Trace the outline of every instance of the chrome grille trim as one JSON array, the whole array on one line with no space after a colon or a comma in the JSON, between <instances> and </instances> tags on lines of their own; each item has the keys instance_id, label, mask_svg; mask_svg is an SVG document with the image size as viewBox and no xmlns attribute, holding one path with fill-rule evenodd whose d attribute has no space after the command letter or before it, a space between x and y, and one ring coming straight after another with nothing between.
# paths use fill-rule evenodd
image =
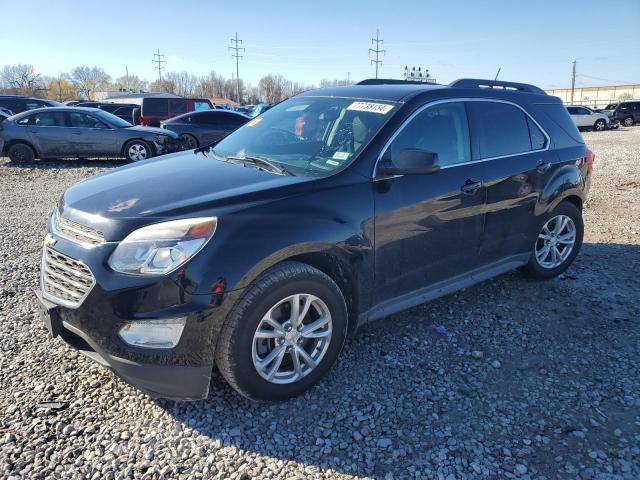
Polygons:
<instances>
[{"instance_id":1,"label":"chrome grille trim","mask_svg":"<svg viewBox=\"0 0 640 480\"><path fill-rule=\"evenodd\" d=\"M89 248L105 243L104 235L98 230L71 221L62 217L57 208L54 213L53 222L54 229L58 235L83 246Z\"/></svg>"},{"instance_id":2,"label":"chrome grille trim","mask_svg":"<svg viewBox=\"0 0 640 480\"><path fill-rule=\"evenodd\" d=\"M82 262L60 253L45 245L43 249L40 280L43 296L55 303L71 308L78 308L95 285L95 279L90 269Z\"/></svg>"}]
</instances>

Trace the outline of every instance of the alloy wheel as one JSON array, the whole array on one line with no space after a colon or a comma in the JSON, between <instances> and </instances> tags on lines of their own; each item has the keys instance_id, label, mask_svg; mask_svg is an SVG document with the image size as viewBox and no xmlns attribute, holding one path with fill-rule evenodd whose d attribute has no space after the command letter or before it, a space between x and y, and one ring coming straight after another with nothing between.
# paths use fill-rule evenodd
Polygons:
<instances>
[{"instance_id":1,"label":"alloy wheel","mask_svg":"<svg viewBox=\"0 0 640 480\"><path fill-rule=\"evenodd\" d=\"M189 150L197 148L197 142L196 140L193 136L186 134L180 136L180 140L184 148L184 149Z\"/></svg>"},{"instance_id":2,"label":"alloy wheel","mask_svg":"<svg viewBox=\"0 0 640 480\"><path fill-rule=\"evenodd\" d=\"M142 144L136 143L131 145L128 149L128 158L134 161L138 161L143 160L147 158L147 150Z\"/></svg>"},{"instance_id":3,"label":"alloy wheel","mask_svg":"<svg viewBox=\"0 0 640 480\"><path fill-rule=\"evenodd\" d=\"M633 118L629 117L626 117L623 122L626 127L630 127L633 126L634 123Z\"/></svg>"},{"instance_id":4,"label":"alloy wheel","mask_svg":"<svg viewBox=\"0 0 640 480\"><path fill-rule=\"evenodd\" d=\"M538 236L535 247L535 254L538 264L545 269L553 269L559 267L570 255L574 247L576 239L576 228L572 219L565 215L558 215L548 220L542 228Z\"/></svg>"},{"instance_id":5,"label":"alloy wheel","mask_svg":"<svg viewBox=\"0 0 640 480\"><path fill-rule=\"evenodd\" d=\"M254 334L252 345L252 358L254 367L260 376L269 382L276 384L291 384L310 374L320 363L324 357L331 341L332 331L332 317L327 305L320 298L310 294L299 293L284 298L271 307L262 318Z\"/></svg>"},{"instance_id":6,"label":"alloy wheel","mask_svg":"<svg viewBox=\"0 0 640 480\"><path fill-rule=\"evenodd\" d=\"M603 131L605 128L605 122L603 121L597 121L595 125L595 130L598 131Z\"/></svg>"}]
</instances>

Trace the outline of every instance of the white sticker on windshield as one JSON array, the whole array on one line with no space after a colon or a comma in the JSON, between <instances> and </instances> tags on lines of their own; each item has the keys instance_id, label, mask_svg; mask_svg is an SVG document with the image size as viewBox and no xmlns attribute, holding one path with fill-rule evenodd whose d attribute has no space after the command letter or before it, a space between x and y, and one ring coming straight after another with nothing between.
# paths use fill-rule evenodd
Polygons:
<instances>
[{"instance_id":1,"label":"white sticker on windshield","mask_svg":"<svg viewBox=\"0 0 640 480\"><path fill-rule=\"evenodd\" d=\"M335 152L332 158L335 160L345 160L349 158L350 154L351 153L347 152L338 151L336 152Z\"/></svg>"},{"instance_id":2,"label":"white sticker on windshield","mask_svg":"<svg viewBox=\"0 0 640 480\"><path fill-rule=\"evenodd\" d=\"M357 101L350 104L347 108L347 110L359 111L377 113L382 114L386 114L393 109L393 105L388 105L388 104L368 102Z\"/></svg>"}]
</instances>

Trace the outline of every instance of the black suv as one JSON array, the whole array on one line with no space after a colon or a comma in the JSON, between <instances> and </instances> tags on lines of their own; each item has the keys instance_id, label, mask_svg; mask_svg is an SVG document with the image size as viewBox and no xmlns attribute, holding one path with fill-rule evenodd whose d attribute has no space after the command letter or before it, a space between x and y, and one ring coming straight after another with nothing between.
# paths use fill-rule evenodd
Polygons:
<instances>
[{"instance_id":1,"label":"black suv","mask_svg":"<svg viewBox=\"0 0 640 480\"><path fill-rule=\"evenodd\" d=\"M621 123L625 126L628 127L632 126L637 123L640 123L640 101L625 101L619 103L615 108L613 112L613 118Z\"/></svg>"},{"instance_id":2,"label":"black suv","mask_svg":"<svg viewBox=\"0 0 640 480\"><path fill-rule=\"evenodd\" d=\"M46 107L65 106L62 103L50 100L14 95L0 95L0 107L6 108L16 114L29 110Z\"/></svg>"},{"instance_id":3,"label":"black suv","mask_svg":"<svg viewBox=\"0 0 640 480\"><path fill-rule=\"evenodd\" d=\"M214 145L130 165L85 180L68 189L51 215L43 248L39 300L43 319L50 332L153 396L194 399L207 397L213 364L237 391L253 399L284 399L301 393L324 377L335 361L347 337L356 327L517 268L538 279L549 279L565 271L579 252L583 237L582 206L588 191L594 159L560 100L529 84L465 79L446 86L385 83L382 79L362 85L307 91L277 105Z\"/></svg>"}]
</instances>

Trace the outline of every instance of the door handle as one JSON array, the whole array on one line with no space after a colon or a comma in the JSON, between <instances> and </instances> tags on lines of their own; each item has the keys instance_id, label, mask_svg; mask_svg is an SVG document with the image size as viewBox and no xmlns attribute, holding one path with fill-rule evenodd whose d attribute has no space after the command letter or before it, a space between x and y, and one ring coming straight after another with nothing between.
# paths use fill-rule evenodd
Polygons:
<instances>
[{"instance_id":1,"label":"door handle","mask_svg":"<svg viewBox=\"0 0 640 480\"><path fill-rule=\"evenodd\" d=\"M476 193L478 189L482 186L482 182L479 181L469 177L461 187L462 194L463 193L468 195L472 195Z\"/></svg>"},{"instance_id":2,"label":"door handle","mask_svg":"<svg viewBox=\"0 0 640 480\"><path fill-rule=\"evenodd\" d=\"M545 173L551 166L551 164L542 160L539 160L536 166L536 170L540 173Z\"/></svg>"}]
</instances>

